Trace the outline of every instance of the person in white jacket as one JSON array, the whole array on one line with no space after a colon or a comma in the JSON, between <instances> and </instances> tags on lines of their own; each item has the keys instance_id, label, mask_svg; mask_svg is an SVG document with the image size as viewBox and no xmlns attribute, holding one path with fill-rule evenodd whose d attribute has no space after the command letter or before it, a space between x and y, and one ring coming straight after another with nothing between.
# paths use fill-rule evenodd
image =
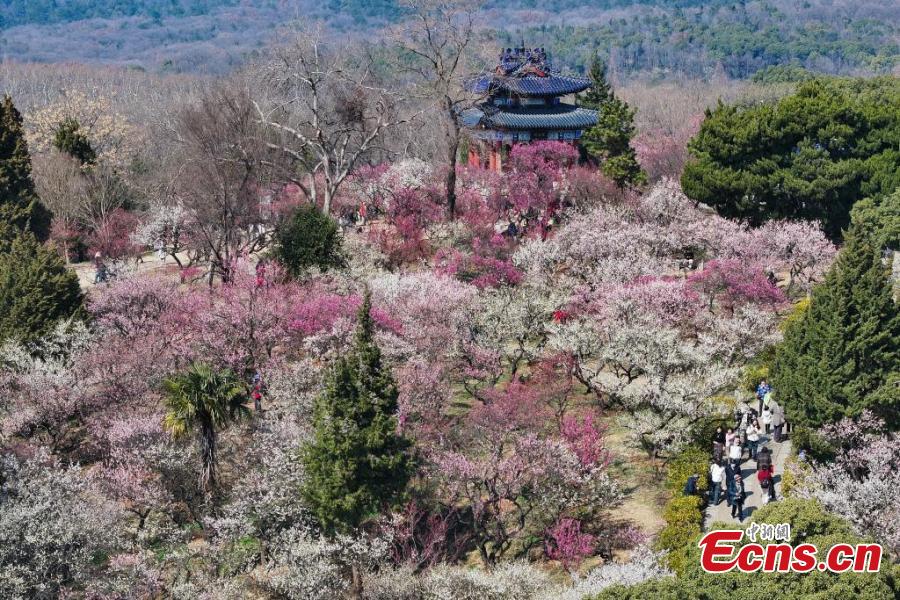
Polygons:
<instances>
[{"instance_id":1,"label":"person in white jacket","mask_svg":"<svg viewBox=\"0 0 900 600\"><path fill-rule=\"evenodd\" d=\"M734 464L737 471L741 462L743 455L743 449L740 442L740 438L735 438L729 448L729 458Z\"/></svg>"},{"instance_id":2,"label":"person in white jacket","mask_svg":"<svg viewBox=\"0 0 900 600\"><path fill-rule=\"evenodd\" d=\"M759 422L757 420L753 420L748 425L746 430L747 446L748 444L751 459L756 460L757 453L761 430Z\"/></svg>"},{"instance_id":3,"label":"person in white jacket","mask_svg":"<svg viewBox=\"0 0 900 600\"><path fill-rule=\"evenodd\" d=\"M722 483L725 473L725 469L721 462L712 462L710 466L711 489L712 499L712 505L719 505Z\"/></svg>"}]
</instances>

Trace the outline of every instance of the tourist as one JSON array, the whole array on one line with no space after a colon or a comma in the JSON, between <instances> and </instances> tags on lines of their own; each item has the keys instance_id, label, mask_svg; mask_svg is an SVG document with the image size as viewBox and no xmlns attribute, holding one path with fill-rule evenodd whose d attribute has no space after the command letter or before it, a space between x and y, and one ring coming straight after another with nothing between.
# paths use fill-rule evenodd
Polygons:
<instances>
[{"instance_id":1,"label":"tourist","mask_svg":"<svg viewBox=\"0 0 900 600\"><path fill-rule=\"evenodd\" d=\"M255 267L256 287L264 287L266 284L266 265L264 261L260 260Z\"/></svg>"},{"instance_id":2,"label":"tourist","mask_svg":"<svg viewBox=\"0 0 900 600\"><path fill-rule=\"evenodd\" d=\"M734 462L736 468L739 468L743 455L743 449L740 442L740 439L736 437L733 441L732 445L729 448L729 459Z\"/></svg>"},{"instance_id":3,"label":"tourist","mask_svg":"<svg viewBox=\"0 0 900 600\"><path fill-rule=\"evenodd\" d=\"M757 470L768 468L772 463L772 459L771 450L766 447L762 447L757 454Z\"/></svg>"},{"instance_id":4,"label":"tourist","mask_svg":"<svg viewBox=\"0 0 900 600\"><path fill-rule=\"evenodd\" d=\"M688 477L688 479L683 490L684 495L689 496L697 494L697 490L698 488L697 484L699 479L699 474L695 473Z\"/></svg>"},{"instance_id":5,"label":"tourist","mask_svg":"<svg viewBox=\"0 0 900 600\"><path fill-rule=\"evenodd\" d=\"M768 435L770 431L770 427L772 422L772 413L768 406L764 406L761 415L760 420L764 426L765 433Z\"/></svg>"},{"instance_id":6,"label":"tourist","mask_svg":"<svg viewBox=\"0 0 900 600\"><path fill-rule=\"evenodd\" d=\"M720 461L713 461L710 466L711 490L712 499L711 500L713 505L718 505L720 500L720 496L723 477L725 470Z\"/></svg>"},{"instance_id":7,"label":"tourist","mask_svg":"<svg viewBox=\"0 0 900 600\"><path fill-rule=\"evenodd\" d=\"M780 443L782 440L782 429L784 425L784 413L782 408L778 403L773 401L772 406L772 424L774 433L773 436L775 442Z\"/></svg>"},{"instance_id":8,"label":"tourist","mask_svg":"<svg viewBox=\"0 0 900 600\"><path fill-rule=\"evenodd\" d=\"M758 420L753 419L748 425L746 431L746 438L749 449L750 457L752 460L756 460L760 433L760 425Z\"/></svg>"},{"instance_id":9,"label":"tourist","mask_svg":"<svg viewBox=\"0 0 900 600\"><path fill-rule=\"evenodd\" d=\"M776 499L775 498L774 467L770 464L764 468L760 468L757 473L757 477L759 481L763 494L762 502L765 504Z\"/></svg>"},{"instance_id":10,"label":"tourist","mask_svg":"<svg viewBox=\"0 0 900 600\"><path fill-rule=\"evenodd\" d=\"M722 461L725 455L724 452L724 445L718 442L714 442L713 451L712 453L714 461L718 462Z\"/></svg>"},{"instance_id":11,"label":"tourist","mask_svg":"<svg viewBox=\"0 0 900 600\"><path fill-rule=\"evenodd\" d=\"M725 435L725 445L727 448L731 446L737 434L735 432L733 428L728 428L728 429Z\"/></svg>"},{"instance_id":12,"label":"tourist","mask_svg":"<svg viewBox=\"0 0 900 600\"><path fill-rule=\"evenodd\" d=\"M715 443L717 442L724 445L725 441L725 434L722 427L720 425L716 430L713 437L713 442Z\"/></svg>"},{"instance_id":13,"label":"tourist","mask_svg":"<svg viewBox=\"0 0 900 600\"><path fill-rule=\"evenodd\" d=\"M155 241L154 246L159 262L165 262L167 253L166 254L165 244L162 238L157 238Z\"/></svg>"},{"instance_id":14,"label":"tourist","mask_svg":"<svg viewBox=\"0 0 900 600\"><path fill-rule=\"evenodd\" d=\"M758 412L761 413L763 408L763 402L765 395L769 393L771 389L767 382L764 378L758 385L756 390L756 394L758 401L759 408Z\"/></svg>"},{"instance_id":15,"label":"tourist","mask_svg":"<svg viewBox=\"0 0 900 600\"><path fill-rule=\"evenodd\" d=\"M726 461L724 466L725 468L726 492L726 497L727 505L731 506L735 488L735 478L736 472L733 463L730 461Z\"/></svg>"},{"instance_id":16,"label":"tourist","mask_svg":"<svg viewBox=\"0 0 900 600\"><path fill-rule=\"evenodd\" d=\"M98 284L107 280L107 271L105 263L102 258L101 252L97 251L94 256L93 262L95 267L95 273L94 284Z\"/></svg>"},{"instance_id":17,"label":"tourist","mask_svg":"<svg viewBox=\"0 0 900 600\"><path fill-rule=\"evenodd\" d=\"M743 481L740 475L735 475L735 491L733 497L731 514L732 518L737 517L740 523L743 521L743 515L744 503L746 498L746 494Z\"/></svg>"},{"instance_id":18,"label":"tourist","mask_svg":"<svg viewBox=\"0 0 900 600\"><path fill-rule=\"evenodd\" d=\"M721 426L716 429L713 438L713 456L715 461L720 461L723 455L725 440L725 434Z\"/></svg>"}]
</instances>

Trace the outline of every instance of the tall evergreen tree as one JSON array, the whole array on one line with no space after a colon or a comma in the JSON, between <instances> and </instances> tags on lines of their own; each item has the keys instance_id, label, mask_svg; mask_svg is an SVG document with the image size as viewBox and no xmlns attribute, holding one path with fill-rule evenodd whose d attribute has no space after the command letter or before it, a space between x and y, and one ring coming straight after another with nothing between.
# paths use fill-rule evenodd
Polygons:
<instances>
[{"instance_id":1,"label":"tall evergreen tree","mask_svg":"<svg viewBox=\"0 0 900 600\"><path fill-rule=\"evenodd\" d=\"M375 342L368 293L358 315L359 322L353 349L345 356L339 358L328 376L324 391L315 402L313 423L314 439L304 448L302 456L307 478L303 494L323 528L330 533L352 530L401 499L414 467L410 441L397 433L397 390L389 370L382 362L380 350Z\"/></svg>"},{"instance_id":2,"label":"tall evergreen tree","mask_svg":"<svg viewBox=\"0 0 900 600\"><path fill-rule=\"evenodd\" d=\"M900 342L900 312L892 294L891 268L883 263L881 248L868 223L862 221L853 224L846 235L846 243L822 285L815 289L806 313L788 326L783 343L778 348L771 376L777 395L788 413L788 419L811 428L837 420L844 416L854 416L868 408L883 417L892 428L900 427Z\"/></svg>"},{"instance_id":3,"label":"tall evergreen tree","mask_svg":"<svg viewBox=\"0 0 900 600\"><path fill-rule=\"evenodd\" d=\"M589 72L593 87L580 97L580 105L598 112L598 123L583 134L581 141L583 147L588 154L600 161L600 169L620 187L639 184L646 182L646 175L642 170L637 160L635 151L631 145L631 140L635 135L634 118L635 111L623 101L616 97L606 78L606 68L599 58L595 57Z\"/></svg>"},{"instance_id":4,"label":"tall evergreen tree","mask_svg":"<svg viewBox=\"0 0 900 600\"><path fill-rule=\"evenodd\" d=\"M7 234L13 228L0 222L0 239L0 343L7 338L15 338L26 342L32 341L48 332L58 320L67 318L80 313L83 297L75 272L66 269L63 261L55 250L39 243L30 232L18 232L14 237Z\"/></svg>"},{"instance_id":5,"label":"tall evergreen tree","mask_svg":"<svg viewBox=\"0 0 900 600\"><path fill-rule=\"evenodd\" d=\"M594 110L598 110L615 99L613 90L606 77L606 67L603 61L600 60L598 56L595 56L590 66L588 75L592 82L592 87L579 97L580 105Z\"/></svg>"},{"instance_id":6,"label":"tall evergreen tree","mask_svg":"<svg viewBox=\"0 0 900 600\"><path fill-rule=\"evenodd\" d=\"M59 126L54 137L53 144L59 151L67 154L78 160L83 165L87 165L95 163L97 158L96 152L85 134L81 131L80 124L75 118L66 118Z\"/></svg>"},{"instance_id":7,"label":"tall evergreen tree","mask_svg":"<svg viewBox=\"0 0 900 600\"><path fill-rule=\"evenodd\" d=\"M10 96L6 95L0 105L0 221L10 223L19 229L33 233L41 242L49 237L51 215L36 196L31 175L31 163L22 125L22 116L15 107Z\"/></svg>"}]
</instances>

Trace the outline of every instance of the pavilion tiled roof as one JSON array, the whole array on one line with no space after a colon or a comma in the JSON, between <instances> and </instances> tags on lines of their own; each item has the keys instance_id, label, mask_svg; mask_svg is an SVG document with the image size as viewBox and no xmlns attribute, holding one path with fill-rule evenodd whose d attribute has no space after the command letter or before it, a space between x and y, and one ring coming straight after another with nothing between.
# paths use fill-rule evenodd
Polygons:
<instances>
[{"instance_id":1,"label":"pavilion tiled roof","mask_svg":"<svg viewBox=\"0 0 900 600\"><path fill-rule=\"evenodd\" d=\"M471 81L469 86L472 91L479 94L495 93L502 91L521 96L535 97L558 96L576 93L586 90L591 86L591 81L587 78L548 74L542 76L535 74L518 75L514 74L509 76L494 74L480 76Z\"/></svg>"},{"instance_id":2,"label":"pavilion tiled roof","mask_svg":"<svg viewBox=\"0 0 900 600\"><path fill-rule=\"evenodd\" d=\"M587 129L596 125L598 118L596 111L565 104L542 107L499 108L486 104L463 111L459 118L465 127L474 128L480 126L495 129L518 130L574 130Z\"/></svg>"},{"instance_id":3,"label":"pavilion tiled roof","mask_svg":"<svg viewBox=\"0 0 900 600\"><path fill-rule=\"evenodd\" d=\"M497 66L490 72L486 72L470 80L467 87L472 91L479 94L494 94L505 92L513 95L529 97L546 97L559 96L581 92L591 87L592 83L589 78L562 75L553 68L543 48L507 48L501 52Z\"/></svg>"}]
</instances>

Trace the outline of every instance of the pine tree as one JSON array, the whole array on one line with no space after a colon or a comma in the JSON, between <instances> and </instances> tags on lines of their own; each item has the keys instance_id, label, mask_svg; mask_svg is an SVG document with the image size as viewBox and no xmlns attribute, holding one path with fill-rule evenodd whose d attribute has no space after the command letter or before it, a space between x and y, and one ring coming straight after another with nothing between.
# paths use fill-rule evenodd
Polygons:
<instances>
[{"instance_id":1,"label":"pine tree","mask_svg":"<svg viewBox=\"0 0 900 600\"><path fill-rule=\"evenodd\" d=\"M599 110L604 106L615 99L614 93L606 77L606 66L596 55L591 64L589 71L589 77L592 82L592 87L585 92L579 99L579 103L584 107L594 110Z\"/></svg>"},{"instance_id":2,"label":"pine tree","mask_svg":"<svg viewBox=\"0 0 900 600\"><path fill-rule=\"evenodd\" d=\"M397 433L397 389L388 368L382 364L381 353L374 340L373 322L370 313L371 304L368 293L358 315L359 323L354 346L349 354L338 359L328 377L324 391L316 400L313 419L314 439L304 448L303 457L307 480L302 492L322 527L329 533L350 531L400 500L414 468L410 441Z\"/></svg>"},{"instance_id":3,"label":"pine tree","mask_svg":"<svg viewBox=\"0 0 900 600\"><path fill-rule=\"evenodd\" d=\"M26 141L24 135L21 115L15 107L10 96L6 95L0 105L0 221L12 224L19 229L33 233L41 242L49 237L51 215L36 196L31 175L31 164Z\"/></svg>"},{"instance_id":4,"label":"pine tree","mask_svg":"<svg viewBox=\"0 0 900 600\"><path fill-rule=\"evenodd\" d=\"M63 261L55 250L39 243L30 232L21 232L13 238L0 239L0 343L8 338L16 338L23 341L32 341L49 331L57 321L80 313L83 298L75 272L66 269Z\"/></svg>"},{"instance_id":5,"label":"pine tree","mask_svg":"<svg viewBox=\"0 0 900 600\"><path fill-rule=\"evenodd\" d=\"M845 245L822 285L816 288L806 313L788 326L783 343L778 348L772 371L772 378L776 395L787 411L789 419L811 428L837 420L844 416L854 416L868 408L884 418L893 429L899 426L900 390L897 386L900 369L900 312L893 298L890 268L883 263L881 249L867 223L857 222L848 231Z\"/></svg>"},{"instance_id":6,"label":"pine tree","mask_svg":"<svg viewBox=\"0 0 900 600\"><path fill-rule=\"evenodd\" d=\"M54 147L78 160L83 165L90 165L96 162L97 156L95 151L86 135L80 131L80 124L75 118L67 118L61 123L57 129L53 142Z\"/></svg>"},{"instance_id":7,"label":"pine tree","mask_svg":"<svg viewBox=\"0 0 900 600\"><path fill-rule=\"evenodd\" d=\"M634 120L634 111L623 101L617 98L607 80L605 67L601 61L595 57L589 72L593 87L580 98L580 105L598 112L598 124L585 132L581 139L582 145L587 153L600 161L600 170L620 187L640 184L646 182L646 177L637 160L635 150L629 145L635 133Z\"/></svg>"}]
</instances>

